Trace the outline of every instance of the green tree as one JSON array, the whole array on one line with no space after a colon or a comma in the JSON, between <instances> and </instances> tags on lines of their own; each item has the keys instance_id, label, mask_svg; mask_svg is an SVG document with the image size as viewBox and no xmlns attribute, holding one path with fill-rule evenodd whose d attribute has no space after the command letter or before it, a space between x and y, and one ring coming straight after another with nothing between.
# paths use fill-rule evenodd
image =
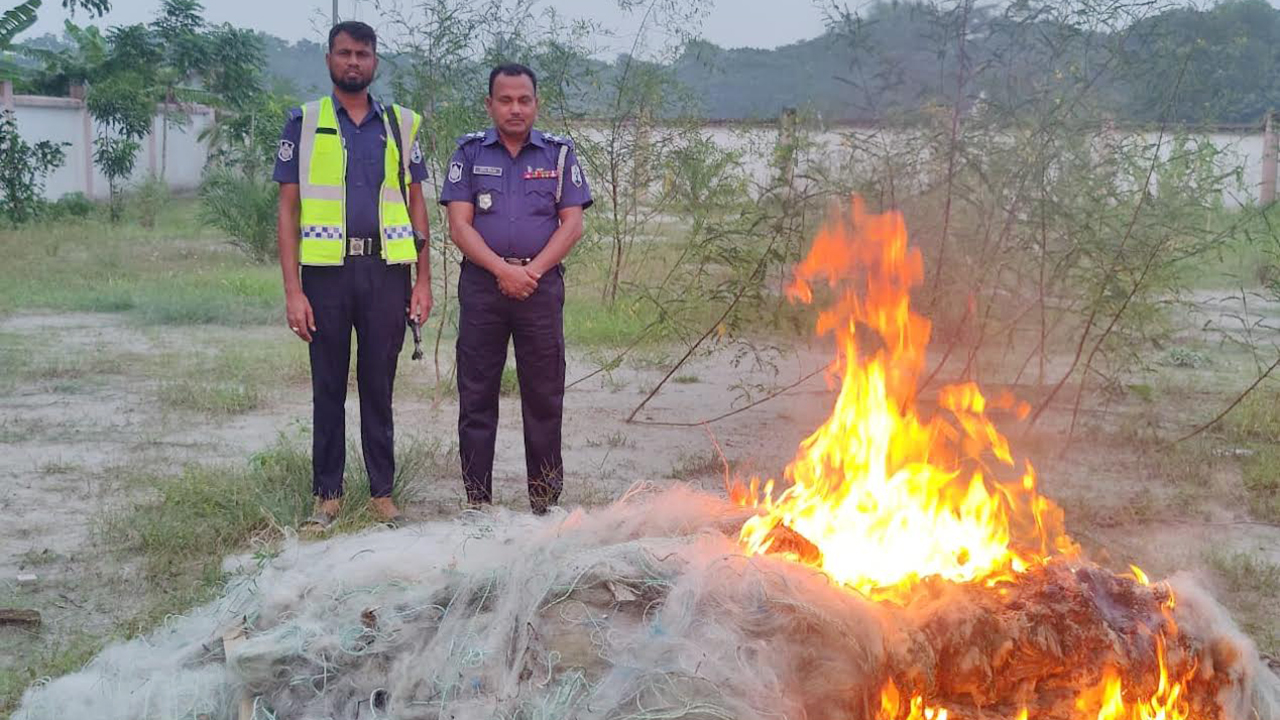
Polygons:
<instances>
[{"instance_id":1,"label":"green tree","mask_svg":"<svg viewBox=\"0 0 1280 720\"><path fill-rule=\"evenodd\" d=\"M27 0L4 12L0 19L0 50L8 49L12 44L15 37L31 27L37 19L39 10L43 4L42 0ZM110 0L62 0L62 6L73 14L79 7L93 15L102 16L110 9Z\"/></svg>"},{"instance_id":2,"label":"green tree","mask_svg":"<svg viewBox=\"0 0 1280 720\"><path fill-rule=\"evenodd\" d=\"M207 63L203 71L203 88L212 100L227 109L234 110L258 108L265 89L265 80L262 68L266 67L263 40L254 31L223 24L209 29L206 34Z\"/></svg>"},{"instance_id":3,"label":"green tree","mask_svg":"<svg viewBox=\"0 0 1280 720\"><path fill-rule=\"evenodd\" d=\"M90 80L100 77L111 53L111 45L96 26L79 26L68 19L64 24L64 36L70 40L70 46L55 50L25 46L20 47L21 54L40 63L40 67L24 75L19 81L23 89L34 94L62 97L67 96L72 85L87 85Z\"/></svg>"},{"instance_id":4,"label":"green tree","mask_svg":"<svg viewBox=\"0 0 1280 720\"><path fill-rule=\"evenodd\" d=\"M152 88L141 74L119 73L93 84L86 95L87 108L99 125L99 132L95 142L94 161L108 178L111 197L111 218L118 222L122 213L122 184L133 172L141 140L152 130L154 103Z\"/></svg>"},{"instance_id":5,"label":"green tree","mask_svg":"<svg viewBox=\"0 0 1280 720\"><path fill-rule=\"evenodd\" d=\"M149 26L156 39L161 61L156 70L157 91L164 110L164 121L161 134L161 160L160 179L165 178L167 171L167 154L169 130L171 125L185 126L189 118L184 112L170 112L180 100L192 95L195 91L188 86L199 78L209 66L209 55L212 45L205 31L206 24L202 15L203 7L197 0L163 0L159 13Z\"/></svg>"},{"instance_id":6,"label":"green tree","mask_svg":"<svg viewBox=\"0 0 1280 720\"><path fill-rule=\"evenodd\" d=\"M65 158L63 147L67 144L41 141L32 146L19 135L14 112L5 109L0 115L0 212L15 225L25 223L36 216L43 202L42 194L46 175L63 165Z\"/></svg>"}]
</instances>

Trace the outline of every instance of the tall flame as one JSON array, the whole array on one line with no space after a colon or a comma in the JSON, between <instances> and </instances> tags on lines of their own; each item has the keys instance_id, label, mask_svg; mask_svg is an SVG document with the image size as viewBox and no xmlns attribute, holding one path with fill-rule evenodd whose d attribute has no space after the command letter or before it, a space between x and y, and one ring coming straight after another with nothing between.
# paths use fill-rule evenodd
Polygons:
<instances>
[{"instance_id":1,"label":"tall flame","mask_svg":"<svg viewBox=\"0 0 1280 720\"><path fill-rule=\"evenodd\" d=\"M871 214L856 197L848 215L828 223L815 239L808 257L797 266L788 294L800 302L813 303L815 284L823 282L834 292L833 302L818 315L818 334L834 336L838 352L833 375L843 377L834 408L826 422L804 441L785 475L791 485L775 499L771 480L760 493L757 482L735 491L734 498L761 510L741 530L741 542L748 552L780 551L821 568L834 580L876 599L904 601L923 578L938 577L957 582L1001 582L1056 553L1074 549L1062 528L1062 511L1036 492L1034 471L1028 462L1018 474L1008 443L986 415L987 400L973 382L945 387L938 394L939 413L926 421L917 414L916 398L930 333L930 322L910 309L910 292L924 277L920 252L909 247L901 213ZM776 542L785 529L803 537L817 552L792 553ZM1025 414L1008 396L997 404Z\"/></svg>"}]
</instances>

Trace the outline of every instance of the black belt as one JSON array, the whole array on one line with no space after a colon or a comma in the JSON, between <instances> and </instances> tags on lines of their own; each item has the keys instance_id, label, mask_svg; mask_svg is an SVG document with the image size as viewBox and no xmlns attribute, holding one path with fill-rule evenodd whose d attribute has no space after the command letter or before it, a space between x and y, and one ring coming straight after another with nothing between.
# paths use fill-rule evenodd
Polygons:
<instances>
[{"instance_id":1,"label":"black belt","mask_svg":"<svg viewBox=\"0 0 1280 720\"><path fill-rule=\"evenodd\" d=\"M376 237L372 238L349 237L347 240L347 255L352 256L376 256L381 254L381 239Z\"/></svg>"}]
</instances>

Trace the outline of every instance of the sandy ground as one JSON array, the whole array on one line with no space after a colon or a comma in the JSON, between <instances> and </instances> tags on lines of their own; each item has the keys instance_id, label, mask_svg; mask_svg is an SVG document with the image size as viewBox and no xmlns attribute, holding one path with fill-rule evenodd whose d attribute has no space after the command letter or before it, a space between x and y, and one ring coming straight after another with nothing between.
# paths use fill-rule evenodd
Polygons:
<instances>
[{"instance_id":1,"label":"sandy ground","mask_svg":"<svg viewBox=\"0 0 1280 720\"><path fill-rule=\"evenodd\" d=\"M101 514L134 500L118 481L130 468L177 471L185 463L243 462L250 454L273 443L280 432L295 433L309 423L309 389L298 382L281 386L264 407L244 414L217 417L165 410L157 398L158 382L129 370L130 361L148 353L227 342L240 333L272 338L280 329L138 329L111 315L20 314L0 319L0 336L27 338L94 361L70 383L53 377L0 390L0 603L39 607L45 617L44 638L105 631L129 613L122 599L134 569L93 532ZM1067 507L1069 529L1091 552L1120 567L1134 561L1160 577L1178 570L1202 570L1206 548L1241 548L1280 563L1280 528L1249 523L1240 499L1240 473L1229 461L1205 469L1201 507L1188 518L1177 496L1149 481L1150 468L1128 447L1124 427L1134 408L1121 405L1087 409L1082 436L1065 455L1061 452L1065 414L1050 415L1029 437L1014 436L1014 448L1036 461L1045 492ZM724 482L714 460L717 444L737 474L776 475L794 454L797 443L828 415L832 395L820 375L780 397L706 428L629 424L623 420L666 371L653 363L631 362L572 387L566 395L565 455L568 474L563 502L567 505L607 503L637 481L688 482L716 493ZM669 384L637 418L649 422L696 422L745 404L742 388L754 386L752 398L793 382L830 361L829 351L817 345L766 354L763 365L727 352L697 360L680 371L683 382ZM456 440L457 401L430 397L423 389L431 365L404 363L396 401L398 435L452 443ZM1171 370L1174 385L1201 390L1169 399L1160 430L1170 433L1208 414L1210 396L1215 410L1230 388L1245 385L1250 369L1244 362ZM518 397L503 398L495 486L498 503L526 508ZM456 512L463 494L456 471L420 480L419 499L408 509L412 517L425 518ZM594 357L571 355L570 382L594 370ZM1201 304L1205 314L1223 322L1229 311L1207 296ZM6 651L5 630L0 630L0 667L23 659ZM350 438L358 426L354 391L348 401ZM21 572L38 575L35 585L18 586Z\"/></svg>"},{"instance_id":2,"label":"sandy ground","mask_svg":"<svg viewBox=\"0 0 1280 720\"><path fill-rule=\"evenodd\" d=\"M117 595L127 589L132 569L93 532L102 515L137 500L118 480L130 472L176 473L187 463L244 463L251 454L274 443L280 433L297 437L310 424L309 386L294 382L276 390L266 407L228 417L166 410L157 399L160 381L130 371L130 358L183 347L193 352L233 340L236 332L270 337L277 329L134 328L115 315L18 314L0 320L0 334L37 343L67 357L93 357L91 365L66 374L50 371L38 381L0 388L0 598L0 603L42 608L47 632L102 631L129 613ZM565 453L568 477L562 502L568 505L605 503L639 481L672 482L683 480L715 491L725 482L714 461L717 442L733 466L761 472L779 472L803 435L825 415L825 387L820 375L787 396L718 424L710 431L623 423L623 419L664 373L660 368L625 366L573 386L566 394ZM730 386L740 383L788 384L826 363L826 356L815 351L770 357L779 363L777 373L719 356L693 362L636 419L656 421L696 421L732 408L741 391ZM431 363L409 363L406 350L396 400L398 440L423 439L449 446L456 444L457 403L452 397L432 397L425 391ZM518 396L503 397L494 490L500 504L527 509ZM458 511L463 496L460 476L455 472L419 479L409 515L422 519ZM571 357L568 378L571 383L598 368L588 357ZM348 400L348 437L358 438L358 407L354 390ZM37 574L37 584L19 587L19 574ZM15 660L0 641L0 665Z\"/></svg>"}]
</instances>

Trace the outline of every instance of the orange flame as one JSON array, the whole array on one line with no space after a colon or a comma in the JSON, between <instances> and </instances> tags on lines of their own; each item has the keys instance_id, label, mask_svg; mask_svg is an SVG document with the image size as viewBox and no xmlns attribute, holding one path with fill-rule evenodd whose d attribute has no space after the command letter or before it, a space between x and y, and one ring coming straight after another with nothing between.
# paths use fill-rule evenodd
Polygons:
<instances>
[{"instance_id":1,"label":"orange flame","mask_svg":"<svg viewBox=\"0 0 1280 720\"><path fill-rule=\"evenodd\" d=\"M1184 720L1192 716L1190 706L1185 697L1185 683L1195 672L1194 665L1185 672L1181 680L1171 681L1169 676L1164 636L1158 636L1157 642L1158 675L1156 679L1156 689L1149 698L1136 700L1131 703L1125 703L1123 683L1120 673L1115 668L1108 668L1098 685L1077 697L1076 708L1080 720Z\"/></svg>"},{"instance_id":2,"label":"orange flame","mask_svg":"<svg viewBox=\"0 0 1280 720\"><path fill-rule=\"evenodd\" d=\"M1026 462L1020 477L1000 480L995 475L1017 467L1007 442L986 415L987 401L973 382L941 388L937 402L942 412L926 421L916 413L916 397L930 332L930 321L910 310L910 290L924 277L920 252L909 247L901 213L869 214L855 197L850 216L830 223L816 237L808 257L798 265L788 295L803 302L813 303L815 282L825 282L835 293L834 301L818 316L817 332L835 337L838 351L834 374L844 376L832 414L804 443L784 475L791 485L775 500L772 481L734 489L734 499L762 510L742 527L740 539L747 552L762 553L774 548L779 528L786 527L812 544L817 553L782 553L819 567L835 581L877 599L905 601L922 578L938 577L957 582L999 583L1056 553L1075 551L1062 528L1062 511L1036 492L1034 469ZM1006 394L999 403L1022 417L1027 410Z\"/></svg>"},{"instance_id":3,"label":"orange flame","mask_svg":"<svg viewBox=\"0 0 1280 720\"><path fill-rule=\"evenodd\" d=\"M904 720L948 720L948 709L925 706L922 697L916 695L911 698L906 709ZM902 709L901 702L901 695L893 681L889 679L881 694L881 709L878 718L885 720L894 720L899 717L899 713Z\"/></svg>"}]
</instances>

